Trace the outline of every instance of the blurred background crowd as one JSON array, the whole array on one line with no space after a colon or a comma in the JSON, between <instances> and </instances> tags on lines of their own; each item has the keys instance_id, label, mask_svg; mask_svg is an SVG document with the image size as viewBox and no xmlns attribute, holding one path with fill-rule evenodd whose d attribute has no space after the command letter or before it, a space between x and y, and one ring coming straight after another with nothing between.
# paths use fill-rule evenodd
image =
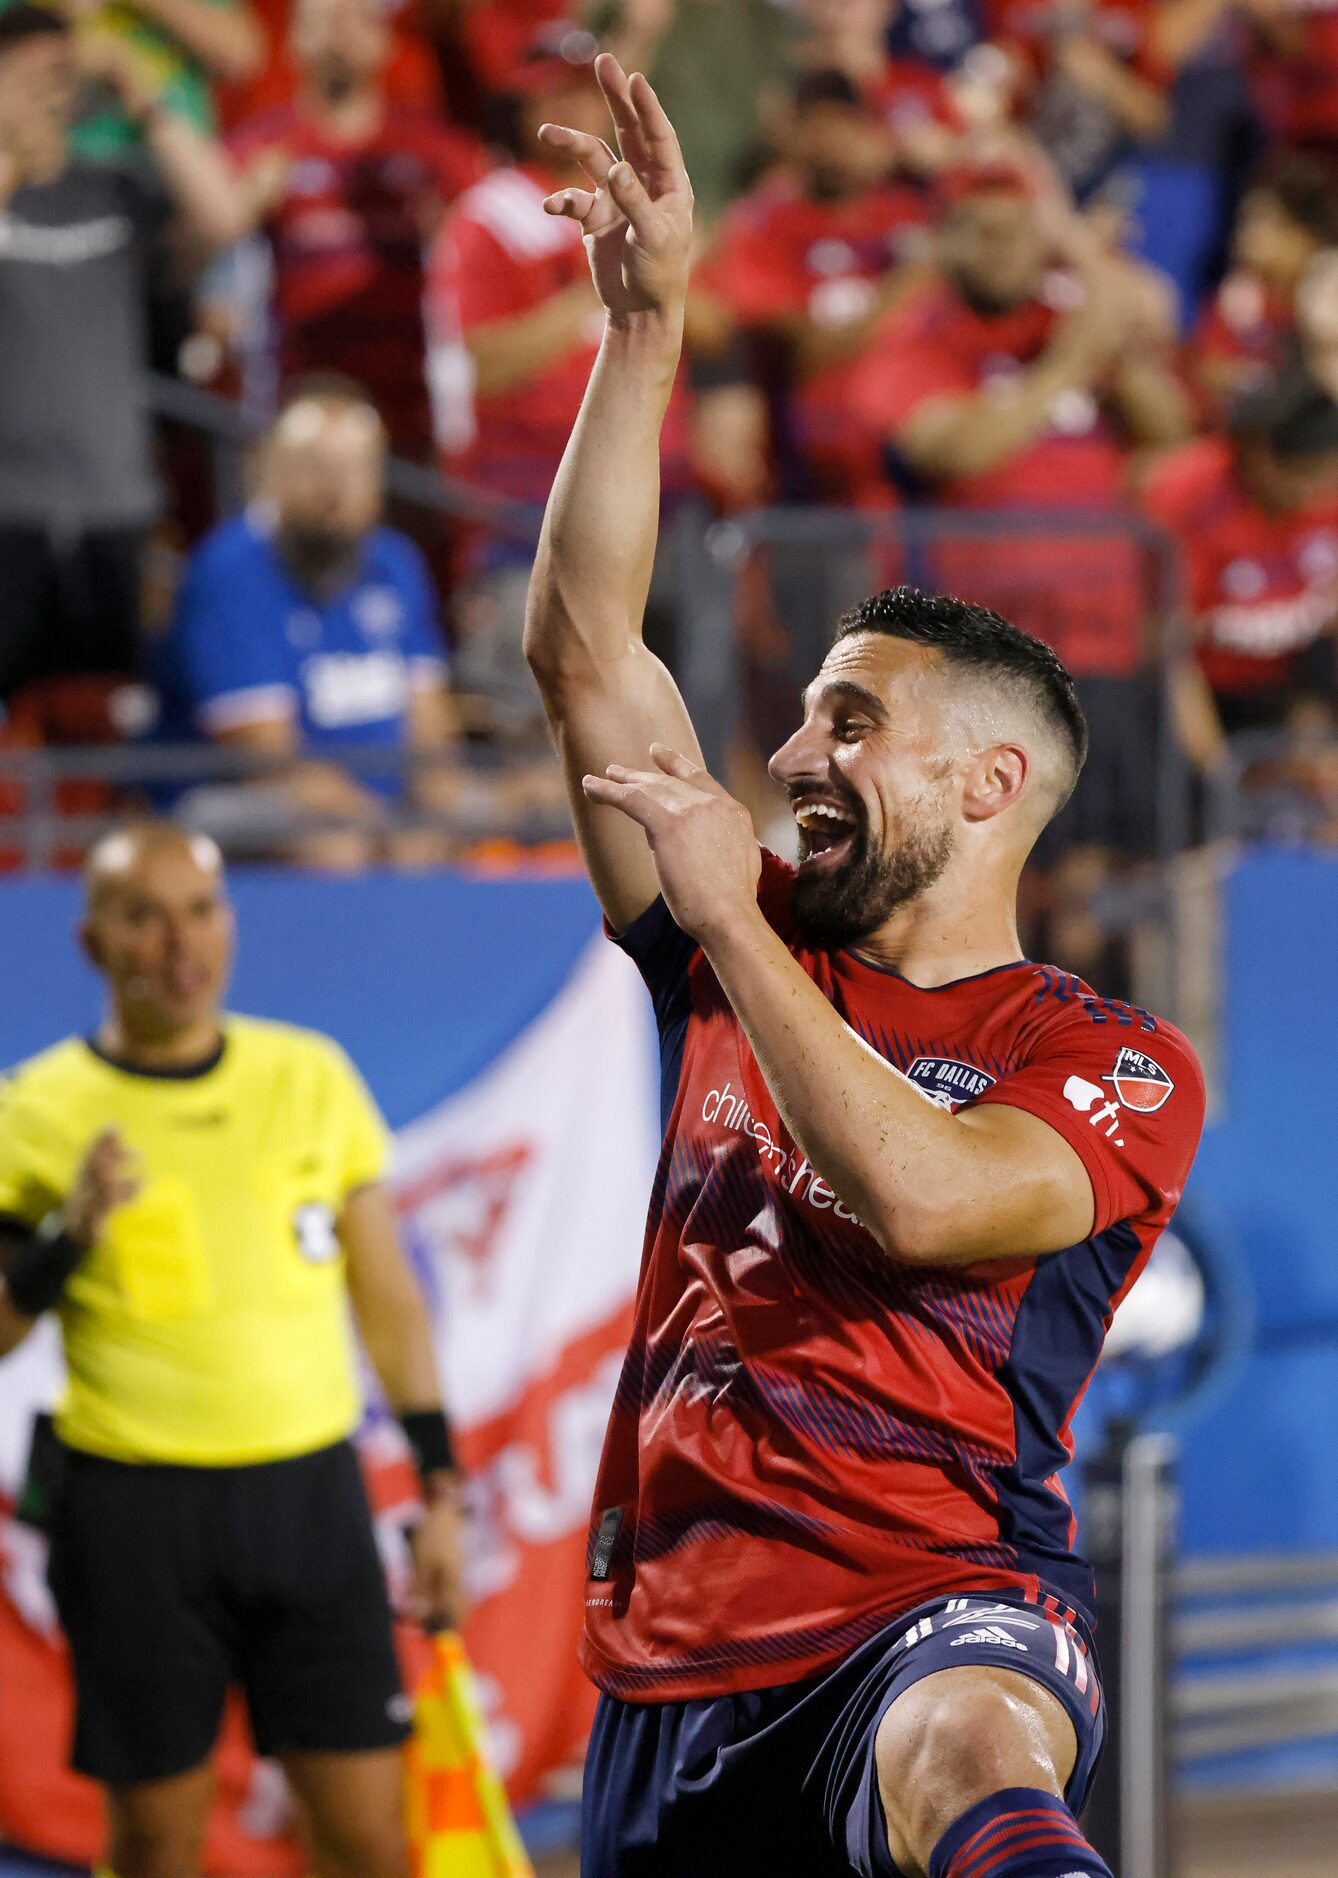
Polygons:
<instances>
[{"instance_id":1,"label":"blurred background crowd","mask_svg":"<svg viewBox=\"0 0 1338 1878\"><path fill-rule=\"evenodd\" d=\"M541 207L568 180L536 140L545 119L604 130L591 61L602 45L650 75L680 131L699 204L700 247L684 368L664 440L662 549L648 627L707 721L710 752L767 827L772 812L758 755L783 736L836 611L873 587L902 580L980 598L1056 644L1079 676L1093 725L1093 761L1032 882L1034 941L1118 991L1141 877L1160 855L1249 827L1320 842L1338 838L1333 637L1338 585L1338 0L596 0L444 0L7 0L0 13L0 858L10 866L75 854L92 819L129 799L171 805L238 853L343 869L557 849L567 830L519 640L537 519L579 404L601 326L576 227Z\"/></svg>"}]
</instances>

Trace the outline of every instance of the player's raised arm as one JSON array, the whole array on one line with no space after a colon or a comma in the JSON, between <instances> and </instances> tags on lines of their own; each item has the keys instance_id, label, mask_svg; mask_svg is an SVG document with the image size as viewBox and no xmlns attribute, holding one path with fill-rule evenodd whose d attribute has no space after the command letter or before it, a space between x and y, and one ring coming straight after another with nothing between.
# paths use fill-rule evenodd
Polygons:
<instances>
[{"instance_id":1,"label":"player's raised arm","mask_svg":"<svg viewBox=\"0 0 1338 1878\"><path fill-rule=\"evenodd\" d=\"M530 589L525 644L565 769L576 830L594 886L612 926L622 931L656 898L660 888L643 831L617 811L587 801L580 779L615 762L645 768L651 744L660 740L695 756L698 747L685 707L670 673L644 646L641 628L657 538L659 507L659 435L679 361L691 239L692 194L675 133L649 84L639 73L628 79L613 58L602 56L595 69L616 128L621 158L600 140L560 126L545 126L540 135L552 146L576 153L592 189L562 190L545 207L581 222L595 283L607 312L605 335L580 412L550 496Z\"/></svg>"}]
</instances>

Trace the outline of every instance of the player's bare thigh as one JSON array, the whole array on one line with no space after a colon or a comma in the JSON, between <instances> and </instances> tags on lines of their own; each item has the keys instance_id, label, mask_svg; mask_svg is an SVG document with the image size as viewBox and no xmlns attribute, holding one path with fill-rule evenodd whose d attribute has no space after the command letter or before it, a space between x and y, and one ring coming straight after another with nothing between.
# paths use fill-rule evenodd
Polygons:
<instances>
[{"instance_id":1,"label":"player's bare thigh","mask_svg":"<svg viewBox=\"0 0 1338 1878\"><path fill-rule=\"evenodd\" d=\"M1078 1745L1073 1724L1060 1701L1032 1679L1008 1669L966 1666L936 1672L916 1682L890 1706L878 1728L875 1749L879 1788L893 1861L908 1878L923 1878L932 1848L954 1820L975 1803L1004 1788L1038 1788L1062 1798L1077 1759Z\"/></svg>"}]
</instances>

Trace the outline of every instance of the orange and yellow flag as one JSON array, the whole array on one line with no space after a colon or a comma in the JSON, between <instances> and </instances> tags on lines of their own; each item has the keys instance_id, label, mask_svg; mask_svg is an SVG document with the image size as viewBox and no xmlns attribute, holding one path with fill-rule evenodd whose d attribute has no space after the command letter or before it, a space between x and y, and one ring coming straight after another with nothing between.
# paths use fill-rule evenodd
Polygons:
<instances>
[{"instance_id":1,"label":"orange and yellow flag","mask_svg":"<svg viewBox=\"0 0 1338 1878\"><path fill-rule=\"evenodd\" d=\"M408 1746L408 1823L415 1878L534 1878L501 1782L487 1757L483 1719L463 1645L456 1632L443 1632L434 1641L433 1659L415 1697L414 1732Z\"/></svg>"}]
</instances>

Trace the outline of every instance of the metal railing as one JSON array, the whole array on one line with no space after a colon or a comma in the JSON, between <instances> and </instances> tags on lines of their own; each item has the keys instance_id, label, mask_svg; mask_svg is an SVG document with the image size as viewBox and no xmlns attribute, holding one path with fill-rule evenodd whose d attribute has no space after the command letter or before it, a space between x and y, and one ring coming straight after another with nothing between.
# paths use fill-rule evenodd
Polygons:
<instances>
[{"instance_id":1,"label":"metal railing","mask_svg":"<svg viewBox=\"0 0 1338 1878\"><path fill-rule=\"evenodd\" d=\"M1172 1627L1179 1668L1172 1696L1174 1753L1180 1765L1331 1738L1338 1746L1338 1553L1288 1554L1187 1560L1173 1574L1178 1613Z\"/></svg>"},{"instance_id":2,"label":"metal railing","mask_svg":"<svg viewBox=\"0 0 1338 1878\"><path fill-rule=\"evenodd\" d=\"M1208 841L1268 840L1304 844L1321 838L1332 842L1338 829L1338 734L1268 729L1239 732L1228 740L1224 761L1209 780L1206 793L1205 834Z\"/></svg>"}]
</instances>

